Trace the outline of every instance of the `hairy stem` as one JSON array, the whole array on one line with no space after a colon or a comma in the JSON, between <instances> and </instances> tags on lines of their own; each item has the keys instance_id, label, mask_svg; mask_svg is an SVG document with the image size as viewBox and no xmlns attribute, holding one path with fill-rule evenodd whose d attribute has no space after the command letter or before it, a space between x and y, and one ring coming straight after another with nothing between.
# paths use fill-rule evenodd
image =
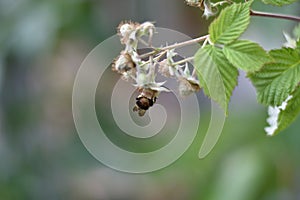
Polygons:
<instances>
[{"instance_id":1,"label":"hairy stem","mask_svg":"<svg viewBox=\"0 0 300 200\"><path fill-rule=\"evenodd\" d=\"M203 36L193 39L185 41L180 43L176 43L172 45L168 46L166 46L162 48L155 50L151 51L151 52L140 55L140 58L145 58L152 55L156 54L160 52L172 49L179 48L185 46L186 46L200 42L206 40L209 36L210 35L206 35L204 36Z\"/></svg>"},{"instance_id":2,"label":"hairy stem","mask_svg":"<svg viewBox=\"0 0 300 200\"><path fill-rule=\"evenodd\" d=\"M190 57L189 57L181 60L177 62L175 62L171 65L174 66L186 63L187 62L194 60L194 56Z\"/></svg>"},{"instance_id":3,"label":"hairy stem","mask_svg":"<svg viewBox=\"0 0 300 200\"><path fill-rule=\"evenodd\" d=\"M250 15L253 16L267 17L274 18L284 19L291 20L295 21L300 22L300 17L288 15L280 14L273 13L263 12L258 11L250 10Z\"/></svg>"}]
</instances>

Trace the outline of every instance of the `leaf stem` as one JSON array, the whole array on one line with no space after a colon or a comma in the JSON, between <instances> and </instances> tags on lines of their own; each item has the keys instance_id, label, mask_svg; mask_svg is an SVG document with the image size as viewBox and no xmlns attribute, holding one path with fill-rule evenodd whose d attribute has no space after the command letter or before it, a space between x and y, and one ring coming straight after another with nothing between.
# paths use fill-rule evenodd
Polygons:
<instances>
[{"instance_id":1,"label":"leaf stem","mask_svg":"<svg viewBox=\"0 0 300 200\"><path fill-rule=\"evenodd\" d=\"M253 16L267 17L274 18L284 19L291 20L295 21L300 22L300 17L288 15L274 13L262 12L258 11L250 10L250 15Z\"/></svg>"},{"instance_id":2,"label":"leaf stem","mask_svg":"<svg viewBox=\"0 0 300 200\"><path fill-rule=\"evenodd\" d=\"M159 48L147 53L140 55L140 58L144 58L158 53L164 51L172 49L179 48L185 46L186 46L200 42L206 40L209 36L210 35L205 35L203 36L189 40L179 43L176 43L172 45L163 47L164 48Z\"/></svg>"}]
</instances>

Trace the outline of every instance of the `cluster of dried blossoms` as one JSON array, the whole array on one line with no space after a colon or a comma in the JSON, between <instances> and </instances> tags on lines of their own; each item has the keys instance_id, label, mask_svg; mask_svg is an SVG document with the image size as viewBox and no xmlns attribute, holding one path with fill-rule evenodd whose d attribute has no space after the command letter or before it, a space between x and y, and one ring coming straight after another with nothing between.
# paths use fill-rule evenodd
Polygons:
<instances>
[{"instance_id":1,"label":"cluster of dried blossoms","mask_svg":"<svg viewBox=\"0 0 300 200\"><path fill-rule=\"evenodd\" d=\"M200 8L203 12L203 17L205 17L207 19L212 16L215 16L218 12L218 6L222 5L227 3L228 4L233 2L231 0L227 0L221 1L214 3L209 0L185 0L186 3L190 6L196 7Z\"/></svg>"},{"instance_id":2,"label":"cluster of dried blossoms","mask_svg":"<svg viewBox=\"0 0 300 200\"><path fill-rule=\"evenodd\" d=\"M195 70L191 73L188 66L188 58L175 63L174 58L177 54L175 48L160 48L160 49L152 47L152 38L155 32L155 27L153 23L147 22L141 24L130 22L120 23L118 30L118 35L119 33L121 43L125 45L125 49L120 54L114 61L112 66L113 70L121 74L123 80L132 82L139 92L140 94L136 99L136 104L132 110L135 111L142 117L148 109L155 103L160 92L169 92L169 89L163 86L165 82L156 82L156 77L158 73L166 77L176 78L179 83L179 92L181 96L187 96L201 89L199 83L196 77ZM154 51L141 55L138 52L138 43L142 43ZM147 37L147 41L143 40Z\"/></svg>"}]
</instances>

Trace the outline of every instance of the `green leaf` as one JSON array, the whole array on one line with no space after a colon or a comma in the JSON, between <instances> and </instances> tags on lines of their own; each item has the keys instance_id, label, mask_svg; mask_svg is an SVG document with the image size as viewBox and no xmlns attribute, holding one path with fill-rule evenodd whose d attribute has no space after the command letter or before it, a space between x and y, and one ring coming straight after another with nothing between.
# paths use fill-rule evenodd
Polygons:
<instances>
[{"instance_id":1,"label":"green leaf","mask_svg":"<svg viewBox=\"0 0 300 200\"><path fill-rule=\"evenodd\" d=\"M300 55L300 40L299 38L297 42L296 40L296 49Z\"/></svg>"},{"instance_id":2,"label":"green leaf","mask_svg":"<svg viewBox=\"0 0 300 200\"><path fill-rule=\"evenodd\" d=\"M270 62L272 61L271 57L266 53L264 49L257 44L250 41L243 40L239 40L227 45L224 46L223 51L227 59L237 68L242 69L246 71L255 71L261 68L265 63Z\"/></svg>"},{"instance_id":3,"label":"green leaf","mask_svg":"<svg viewBox=\"0 0 300 200\"><path fill-rule=\"evenodd\" d=\"M198 76L200 84L203 88L204 93L209 97L218 103L225 111L227 113L228 104L230 100L233 90L237 84L238 70L233 66L229 62L224 55L221 49L210 45L208 45L203 48L199 49L195 55L194 64L197 71Z\"/></svg>"},{"instance_id":4,"label":"green leaf","mask_svg":"<svg viewBox=\"0 0 300 200\"><path fill-rule=\"evenodd\" d=\"M264 65L262 69L255 73L249 74L249 76L257 90L258 95L257 96L259 102L266 105L279 106L296 88L300 81L300 56L297 50L289 48L281 48L283 49L273 50L269 53L273 58L275 62Z\"/></svg>"},{"instance_id":5,"label":"green leaf","mask_svg":"<svg viewBox=\"0 0 300 200\"><path fill-rule=\"evenodd\" d=\"M249 24L250 20L250 6L252 2L253 1L248 1L250 2L240 4L242 3L237 4L235 3L223 9L217 19L214 20L211 24L209 28L210 39L212 43L228 44L239 38L241 34L245 31Z\"/></svg>"},{"instance_id":6,"label":"green leaf","mask_svg":"<svg viewBox=\"0 0 300 200\"><path fill-rule=\"evenodd\" d=\"M266 4L268 4L278 6L288 5L293 3L297 1L298 0L261 0Z\"/></svg>"},{"instance_id":7,"label":"green leaf","mask_svg":"<svg viewBox=\"0 0 300 200\"><path fill-rule=\"evenodd\" d=\"M275 134L283 130L289 126L297 117L300 113L300 87L296 87L298 88L290 95L292 95L292 99L289 100L287 105L286 109L280 112L278 122L278 128L275 132Z\"/></svg>"}]
</instances>

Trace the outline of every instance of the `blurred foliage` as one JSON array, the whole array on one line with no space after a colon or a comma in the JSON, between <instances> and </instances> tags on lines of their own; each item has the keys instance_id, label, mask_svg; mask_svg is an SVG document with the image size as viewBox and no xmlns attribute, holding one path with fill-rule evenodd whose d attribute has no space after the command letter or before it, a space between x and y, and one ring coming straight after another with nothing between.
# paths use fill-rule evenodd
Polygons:
<instances>
[{"instance_id":1,"label":"blurred foliage","mask_svg":"<svg viewBox=\"0 0 300 200\"><path fill-rule=\"evenodd\" d=\"M74 127L71 106L71 95L74 78L77 70L88 52L100 42L114 33L119 22L126 19L141 21L146 19L156 21L159 26L173 28L186 34L195 35L207 32L207 24L196 9L188 7L181 1L157 0L153 1L129 0L124 1L110 0L105 1L79 0L42 0L0 0L0 157L0 199L10 200L25 199L152 199L232 199L300 199L300 165L299 154L300 150L299 119L287 130L274 138L267 138L263 131L266 115L265 109L247 101L248 88L240 88L233 98L241 100L240 104L232 103L229 117L225 124L224 131L217 145L210 155L201 161L197 156L210 116L204 112L201 117L199 134L191 147L178 161L166 168L150 174L134 175L117 172L104 166L90 155L81 142ZM273 31L269 28L267 41L279 41L275 45L281 45L276 22L262 23L255 19L252 27L245 36L260 38L266 27L275 27ZM291 13L299 13L299 2L290 8ZM115 130L113 123L107 122L107 129ZM286 22L286 27L294 26L293 22ZM242 104L243 100L248 105Z\"/></svg>"}]
</instances>

